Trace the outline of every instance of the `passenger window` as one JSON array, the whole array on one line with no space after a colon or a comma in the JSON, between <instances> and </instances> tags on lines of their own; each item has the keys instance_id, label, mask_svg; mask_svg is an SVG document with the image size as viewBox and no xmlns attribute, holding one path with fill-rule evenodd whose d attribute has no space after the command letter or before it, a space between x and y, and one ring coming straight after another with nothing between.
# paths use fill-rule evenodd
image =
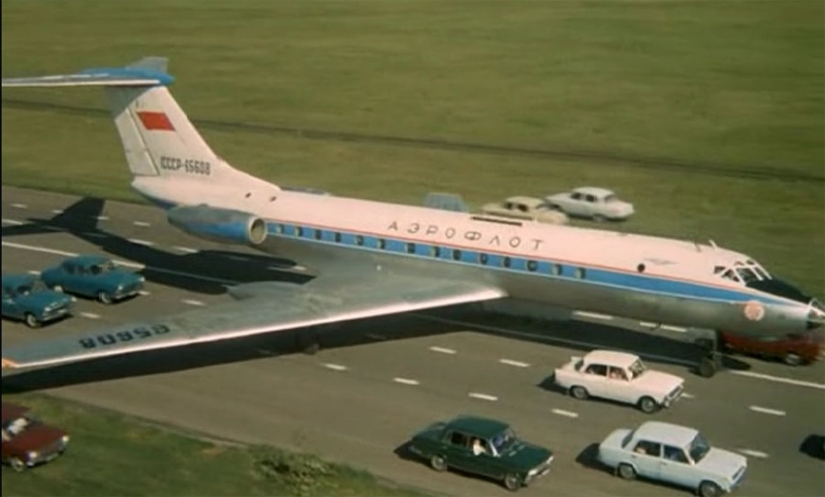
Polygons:
<instances>
[{"instance_id":1,"label":"passenger window","mask_svg":"<svg viewBox=\"0 0 825 497\"><path fill-rule=\"evenodd\" d=\"M317 229L315 230L314 231L314 238L317 240L321 240L322 238L322 231Z\"/></svg>"},{"instance_id":2,"label":"passenger window","mask_svg":"<svg viewBox=\"0 0 825 497\"><path fill-rule=\"evenodd\" d=\"M502 263L503 267L507 268L511 267L511 258L506 256L504 258L503 256Z\"/></svg>"},{"instance_id":3,"label":"passenger window","mask_svg":"<svg viewBox=\"0 0 825 497\"><path fill-rule=\"evenodd\" d=\"M552 274L555 275L560 275L562 271L562 269L561 265L557 264L553 264L551 270Z\"/></svg>"},{"instance_id":4,"label":"passenger window","mask_svg":"<svg viewBox=\"0 0 825 497\"><path fill-rule=\"evenodd\" d=\"M69 274L74 274L74 265L70 264L64 264L63 267L64 271L68 273Z\"/></svg>"},{"instance_id":5,"label":"passenger window","mask_svg":"<svg viewBox=\"0 0 825 497\"><path fill-rule=\"evenodd\" d=\"M688 463L689 461L686 456L684 452L681 448L670 446L664 446L664 458L673 461L683 463Z\"/></svg>"},{"instance_id":6,"label":"passenger window","mask_svg":"<svg viewBox=\"0 0 825 497\"><path fill-rule=\"evenodd\" d=\"M342 237L341 233L337 232L335 232L334 235L334 240L336 243L340 243L342 239Z\"/></svg>"},{"instance_id":7,"label":"passenger window","mask_svg":"<svg viewBox=\"0 0 825 497\"><path fill-rule=\"evenodd\" d=\"M573 193L571 196L572 199L577 200L581 200L582 196L580 193Z\"/></svg>"},{"instance_id":8,"label":"passenger window","mask_svg":"<svg viewBox=\"0 0 825 497\"><path fill-rule=\"evenodd\" d=\"M453 259L456 260L460 260L461 258L461 251L459 250L453 250Z\"/></svg>"},{"instance_id":9,"label":"passenger window","mask_svg":"<svg viewBox=\"0 0 825 497\"><path fill-rule=\"evenodd\" d=\"M590 364L585 371L587 374L591 374L599 376L606 376L608 369L606 365L596 364Z\"/></svg>"},{"instance_id":10,"label":"passenger window","mask_svg":"<svg viewBox=\"0 0 825 497\"><path fill-rule=\"evenodd\" d=\"M406 251L411 254L415 253L415 244L413 243L407 243L406 246Z\"/></svg>"},{"instance_id":11,"label":"passenger window","mask_svg":"<svg viewBox=\"0 0 825 497\"><path fill-rule=\"evenodd\" d=\"M356 244L359 246L363 246L364 244L364 239L362 235L357 235L356 238Z\"/></svg>"},{"instance_id":12,"label":"passenger window","mask_svg":"<svg viewBox=\"0 0 825 497\"><path fill-rule=\"evenodd\" d=\"M576 278L580 279L584 279L586 275L586 272L584 268L577 268L576 271Z\"/></svg>"},{"instance_id":13,"label":"passenger window","mask_svg":"<svg viewBox=\"0 0 825 497\"><path fill-rule=\"evenodd\" d=\"M610 367L609 372L609 377L612 379L627 381L627 377L624 370L620 368L616 367Z\"/></svg>"},{"instance_id":14,"label":"passenger window","mask_svg":"<svg viewBox=\"0 0 825 497\"><path fill-rule=\"evenodd\" d=\"M431 246L430 251L431 256L434 257L439 257L440 255L440 248L437 246Z\"/></svg>"},{"instance_id":15,"label":"passenger window","mask_svg":"<svg viewBox=\"0 0 825 497\"><path fill-rule=\"evenodd\" d=\"M480 253L479 256L479 262L484 265L486 265L488 261L488 255L484 253Z\"/></svg>"},{"instance_id":16,"label":"passenger window","mask_svg":"<svg viewBox=\"0 0 825 497\"><path fill-rule=\"evenodd\" d=\"M538 266L537 262L532 260L531 260L527 262L527 267L529 271L534 272L535 272Z\"/></svg>"},{"instance_id":17,"label":"passenger window","mask_svg":"<svg viewBox=\"0 0 825 497\"><path fill-rule=\"evenodd\" d=\"M654 457L659 457L661 453L661 444L648 441L642 440L635 445L634 452Z\"/></svg>"},{"instance_id":18,"label":"passenger window","mask_svg":"<svg viewBox=\"0 0 825 497\"><path fill-rule=\"evenodd\" d=\"M519 211L524 212L528 212L528 210L527 206L523 205L518 205L517 207Z\"/></svg>"},{"instance_id":19,"label":"passenger window","mask_svg":"<svg viewBox=\"0 0 825 497\"><path fill-rule=\"evenodd\" d=\"M304 236L304 232L303 228L299 226L299 227L296 228L296 233L298 237L302 237Z\"/></svg>"},{"instance_id":20,"label":"passenger window","mask_svg":"<svg viewBox=\"0 0 825 497\"><path fill-rule=\"evenodd\" d=\"M386 245L386 243L384 239L377 239L377 247L380 249L384 249Z\"/></svg>"},{"instance_id":21,"label":"passenger window","mask_svg":"<svg viewBox=\"0 0 825 497\"><path fill-rule=\"evenodd\" d=\"M461 433L457 432L453 432L450 436L450 443L454 445L459 446L466 447L468 444L468 437Z\"/></svg>"}]
</instances>

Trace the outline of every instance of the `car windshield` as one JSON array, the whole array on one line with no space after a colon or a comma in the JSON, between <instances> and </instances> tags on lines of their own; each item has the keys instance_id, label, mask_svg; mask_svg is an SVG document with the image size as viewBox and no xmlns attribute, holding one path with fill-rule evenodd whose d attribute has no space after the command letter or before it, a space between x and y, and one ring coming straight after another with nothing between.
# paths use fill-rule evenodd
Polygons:
<instances>
[{"instance_id":1,"label":"car windshield","mask_svg":"<svg viewBox=\"0 0 825 497\"><path fill-rule=\"evenodd\" d=\"M497 454L500 454L506 451L516 439L515 434L512 429L508 429L494 436L491 441L492 445L495 449Z\"/></svg>"},{"instance_id":2,"label":"car windshield","mask_svg":"<svg viewBox=\"0 0 825 497\"><path fill-rule=\"evenodd\" d=\"M46 288L43 282L39 280L34 280L33 282L18 286L15 292L19 295L28 295L35 292L41 291L46 289Z\"/></svg>"},{"instance_id":3,"label":"car windshield","mask_svg":"<svg viewBox=\"0 0 825 497\"><path fill-rule=\"evenodd\" d=\"M610 203L618 201L618 197L614 194L610 194L606 196L605 196L603 200L606 203Z\"/></svg>"},{"instance_id":4,"label":"car windshield","mask_svg":"<svg viewBox=\"0 0 825 497\"><path fill-rule=\"evenodd\" d=\"M689 452L692 460L697 463L702 460L709 451L710 447L706 440L702 436L701 434L697 434L697 435L691 443L689 447Z\"/></svg>"},{"instance_id":5,"label":"car windshield","mask_svg":"<svg viewBox=\"0 0 825 497\"><path fill-rule=\"evenodd\" d=\"M94 275L102 274L111 271L117 267L113 261L106 261L106 262L94 265L89 268L90 273Z\"/></svg>"},{"instance_id":6,"label":"car windshield","mask_svg":"<svg viewBox=\"0 0 825 497\"><path fill-rule=\"evenodd\" d=\"M29 418L24 416L16 419L7 424L4 428L4 432L13 437L18 435L24 431L29 426L33 424L33 420Z\"/></svg>"},{"instance_id":7,"label":"car windshield","mask_svg":"<svg viewBox=\"0 0 825 497\"><path fill-rule=\"evenodd\" d=\"M643 374L647 369L645 364L639 359L638 359L630 366L629 370L631 374L631 379L637 378Z\"/></svg>"}]
</instances>

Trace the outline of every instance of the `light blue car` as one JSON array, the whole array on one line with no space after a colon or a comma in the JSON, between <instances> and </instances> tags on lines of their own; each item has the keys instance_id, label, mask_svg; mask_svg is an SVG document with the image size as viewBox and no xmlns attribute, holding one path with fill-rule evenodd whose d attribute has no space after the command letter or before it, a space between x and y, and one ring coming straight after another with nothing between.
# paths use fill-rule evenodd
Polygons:
<instances>
[{"instance_id":1,"label":"light blue car","mask_svg":"<svg viewBox=\"0 0 825 497\"><path fill-rule=\"evenodd\" d=\"M69 293L97 299L104 304L109 304L138 294L142 288L145 280L143 276L131 271L120 268L109 258L97 255L81 255L64 260L61 264L46 269L41 272L41 278L47 286L57 291Z\"/></svg>"},{"instance_id":2,"label":"light blue car","mask_svg":"<svg viewBox=\"0 0 825 497\"><path fill-rule=\"evenodd\" d=\"M2 275L2 314L4 318L18 319L23 321L31 328L39 327L44 323L54 321L70 315L73 306L74 298L48 289L43 283L34 276L24 274Z\"/></svg>"},{"instance_id":3,"label":"light blue car","mask_svg":"<svg viewBox=\"0 0 825 497\"><path fill-rule=\"evenodd\" d=\"M731 491L740 484L747 468L747 458L739 454L710 446L697 430L669 423L650 421L643 424L634 430L626 429L615 429L598 447L598 461L615 470L618 476L630 480L639 476L694 489L702 497L716 497Z\"/></svg>"}]
</instances>

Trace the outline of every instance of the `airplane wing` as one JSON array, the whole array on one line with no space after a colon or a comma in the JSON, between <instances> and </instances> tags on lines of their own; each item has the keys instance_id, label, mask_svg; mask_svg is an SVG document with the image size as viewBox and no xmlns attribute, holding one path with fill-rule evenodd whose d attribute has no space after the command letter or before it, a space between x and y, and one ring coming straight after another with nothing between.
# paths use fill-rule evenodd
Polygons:
<instances>
[{"instance_id":1,"label":"airplane wing","mask_svg":"<svg viewBox=\"0 0 825 497\"><path fill-rule=\"evenodd\" d=\"M335 276L320 277L302 285L276 282L253 283L232 288L230 292L237 300L166 317L160 317L84 334L34 342L12 347L3 347L2 368L21 368L50 365L154 349L168 348L331 323L465 303L478 302L505 297L506 293L494 286L481 283L404 276L378 271L370 273L352 272Z\"/></svg>"}]
</instances>

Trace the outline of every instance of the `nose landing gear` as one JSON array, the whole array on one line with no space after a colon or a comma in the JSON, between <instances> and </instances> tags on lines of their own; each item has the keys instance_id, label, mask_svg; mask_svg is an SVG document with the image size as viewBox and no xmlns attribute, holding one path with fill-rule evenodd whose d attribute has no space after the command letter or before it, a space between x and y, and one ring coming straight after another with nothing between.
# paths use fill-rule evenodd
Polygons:
<instances>
[{"instance_id":1,"label":"nose landing gear","mask_svg":"<svg viewBox=\"0 0 825 497\"><path fill-rule=\"evenodd\" d=\"M720 341L720 334L716 332L714 338L705 338L697 339L695 343L704 350L704 354L697 365L696 369L698 374L703 377L709 378L714 376L718 370L722 369L722 353L719 348Z\"/></svg>"}]
</instances>

